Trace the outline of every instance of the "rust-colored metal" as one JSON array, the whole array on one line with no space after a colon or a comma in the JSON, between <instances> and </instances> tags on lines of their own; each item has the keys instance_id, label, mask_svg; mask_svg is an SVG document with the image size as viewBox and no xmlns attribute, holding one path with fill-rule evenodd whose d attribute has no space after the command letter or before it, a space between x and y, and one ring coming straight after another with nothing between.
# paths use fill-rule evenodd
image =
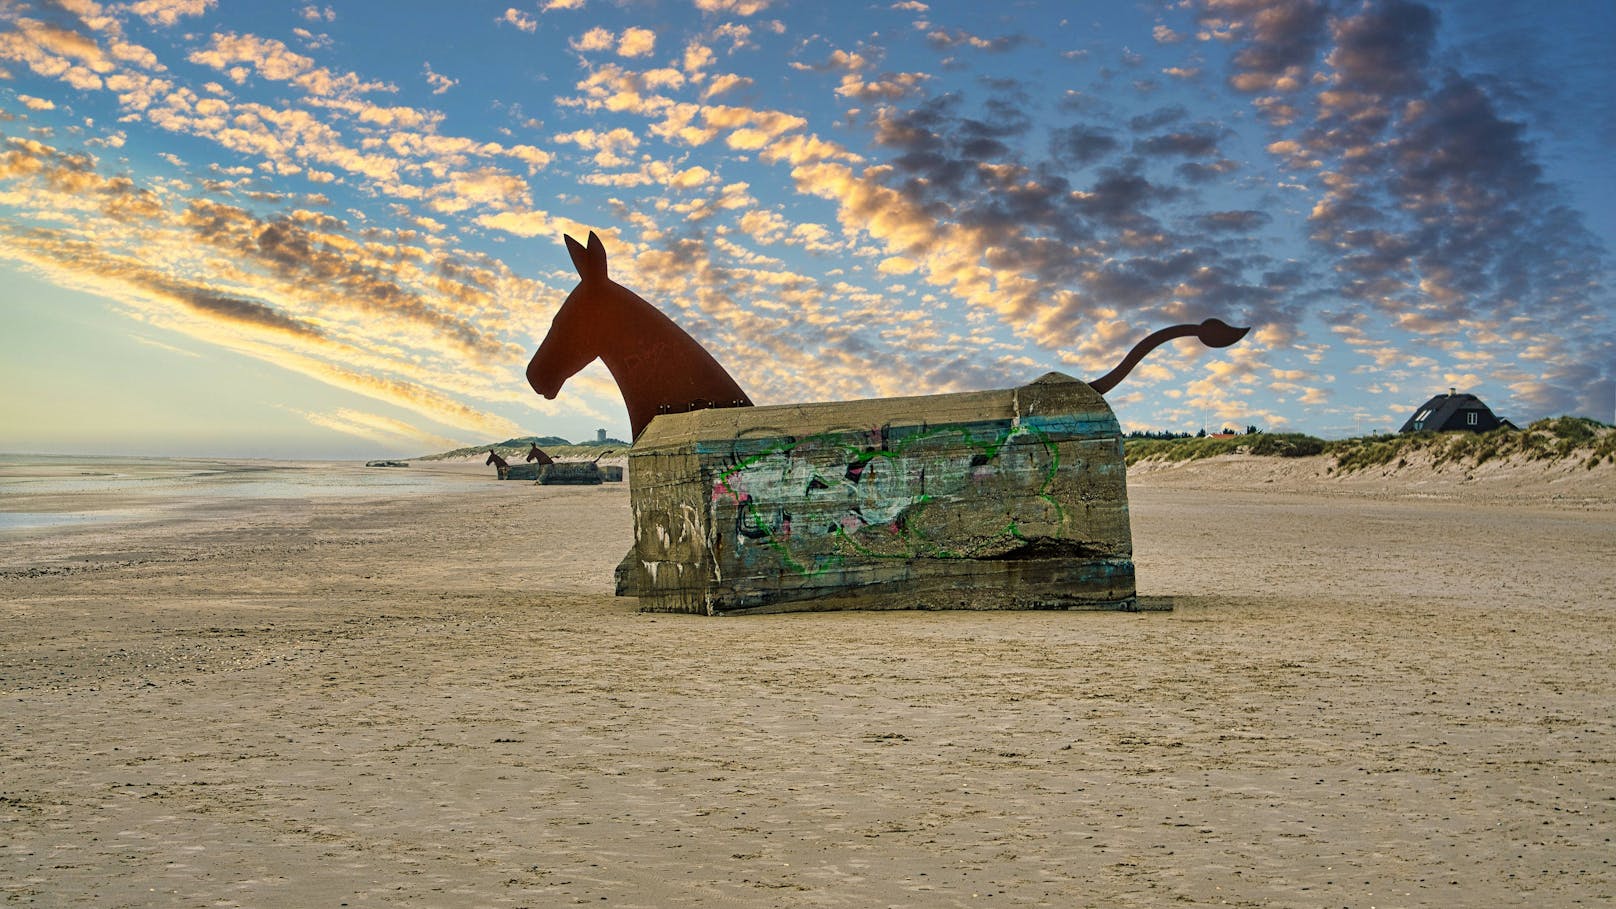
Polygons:
<instances>
[{"instance_id":1,"label":"rust-colored metal","mask_svg":"<svg viewBox=\"0 0 1616 909\"><path fill-rule=\"evenodd\" d=\"M1193 336L1198 338L1208 347L1220 348L1229 346L1237 342L1249 332L1250 328L1236 328L1213 317L1198 324L1181 324L1156 331L1139 342L1114 369L1103 376L1088 383L1095 391L1103 394L1116 386L1149 353L1162 344L1174 339Z\"/></svg>"},{"instance_id":2,"label":"rust-colored metal","mask_svg":"<svg viewBox=\"0 0 1616 909\"><path fill-rule=\"evenodd\" d=\"M525 459L529 463L536 462L540 465L548 465L554 463L554 459L542 450L534 443L530 443L531 447Z\"/></svg>"},{"instance_id":3,"label":"rust-colored metal","mask_svg":"<svg viewBox=\"0 0 1616 909\"><path fill-rule=\"evenodd\" d=\"M488 457L485 461L485 465L490 465L495 467L499 479L503 480L508 478L509 472L509 463L493 450L489 450Z\"/></svg>"},{"instance_id":4,"label":"rust-colored metal","mask_svg":"<svg viewBox=\"0 0 1616 909\"><path fill-rule=\"evenodd\" d=\"M637 438L656 415L719 407L751 406L751 399L707 351L663 313L631 291L608 278L606 251L593 231L584 246L569 236L564 240L581 279L555 316L549 332L527 367L527 380L538 394L553 400L566 380L598 357L605 363L625 399L633 437Z\"/></svg>"},{"instance_id":5,"label":"rust-colored metal","mask_svg":"<svg viewBox=\"0 0 1616 909\"><path fill-rule=\"evenodd\" d=\"M591 230L585 245L566 235L564 241L581 280L557 312L548 333L526 369L527 380L536 392L548 399L554 399L566 380L599 357L605 363L622 393L629 415L633 439L637 439L656 415L714 408L752 406L750 398L710 353L657 308L609 278L606 253L598 236ZM1139 342L1115 369L1088 384L1101 395L1115 387L1151 350L1172 339L1195 336L1211 348L1233 345L1250 331L1210 318L1201 323L1176 325L1156 331ZM549 459L535 444L527 460L539 458Z\"/></svg>"}]
</instances>

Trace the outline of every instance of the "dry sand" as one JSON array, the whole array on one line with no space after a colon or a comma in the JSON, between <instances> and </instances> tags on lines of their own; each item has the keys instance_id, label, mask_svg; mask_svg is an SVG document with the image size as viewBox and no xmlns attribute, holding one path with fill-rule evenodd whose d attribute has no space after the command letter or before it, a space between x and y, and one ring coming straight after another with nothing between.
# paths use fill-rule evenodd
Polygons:
<instances>
[{"instance_id":1,"label":"dry sand","mask_svg":"<svg viewBox=\"0 0 1616 909\"><path fill-rule=\"evenodd\" d=\"M630 539L626 489L496 483L464 466L457 494L275 502L186 524L84 529L0 552L0 696L0 896L6 905L83 906L1166 906L1594 906L1616 902L1616 608L1616 474L1526 467L1329 479L1311 462L1229 458L1183 467L1134 469L1130 484L1140 593L1174 600L1173 613L833 613L722 619L644 614L610 595L611 571Z\"/></svg>"}]
</instances>

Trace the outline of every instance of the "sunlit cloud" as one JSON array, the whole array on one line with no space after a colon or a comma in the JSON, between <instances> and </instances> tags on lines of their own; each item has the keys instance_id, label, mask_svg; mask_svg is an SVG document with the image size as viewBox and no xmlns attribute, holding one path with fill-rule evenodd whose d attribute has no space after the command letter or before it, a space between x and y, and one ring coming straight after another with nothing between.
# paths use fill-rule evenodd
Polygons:
<instances>
[{"instance_id":1,"label":"sunlit cloud","mask_svg":"<svg viewBox=\"0 0 1616 909\"><path fill-rule=\"evenodd\" d=\"M423 76L432 88L433 94L438 95L444 94L460 82L459 81L433 71L429 62L423 65Z\"/></svg>"},{"instance_id":2,"label":"sunlit cloud","mask_svg":"<svg viewBox=\"0 0 1616 909\"><path fill-rule=\"evenodd\" d=\"M404 442L423 448L439 450L456 446L454 440L419 428L409 423L381 415L349 408L341 408L328 412L311 412L287 408L315 425L383 445L396 446Z\"/></svg>"},{"instance_id":3,"label":"sunlit cloud","mask_svg":"<svg viewBox=\"0 0 1616 909\"><path fill-rule=\"evenodd\" d=\"M514 8L507 8L501 16L499 21L525 32L536 32L538 24L537 19L530 14Z\"/></svg>"},{"instance_id":4,"label":"sunlit cloud","mask_svg":"<svg viewBox=\"0 0 1616 909\"><path fill-rule=\"evenodd\" d=\"M623 32L618 41L616 52L619 56L631 58L647 56L655 49L656 33L649 29L630 27Z\"/></svg>"},{"instance_id":5,"label":"sunlit cloud","mask_svg":"<svg viewBox=\"0 0 1616 909\"><path fill-rule=\"evenodd\" d=\"M175 355L195 359L200 359L204 356L198 352L173 345L134 332L134 334L129 335L130 339L140 344L154 348Z\"/></svg>"},{"instance_id":6,"label":"sunlit cloud","mask_svg":"<svg viewBox=\"0 0 1616 909\"><path fill-rule=\"evenodd\" d=\"M745 17L754 15L769 8L771 0L695 0L696 8L704 12L711 13L726 12Z\"/></svg>"},{"instance_id":7,"label":"sunlit cloud","mask_svg":"<svg viewBox=\"0 0 1616 909\"><path fill-rule=\"evenodd\" d=\"M217 6L217 0L140 0L129 5L128 9L149 23L164 26L172 26L178 23L182 18L200 16Z\"/></svg>"}]
</instances>

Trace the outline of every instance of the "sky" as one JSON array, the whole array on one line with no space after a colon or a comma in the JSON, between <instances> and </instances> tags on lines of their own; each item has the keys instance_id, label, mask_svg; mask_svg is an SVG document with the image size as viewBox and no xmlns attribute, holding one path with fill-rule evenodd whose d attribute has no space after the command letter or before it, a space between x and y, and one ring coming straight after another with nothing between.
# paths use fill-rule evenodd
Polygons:
<instances>
[{"instance_id":1,"label":"sky","mask_svg":"<svg viewBox=\"0 0 1616 909\"><path fill-rule=\"evenodd\" d=\"M561 237L601 235L614 278L663 310L709 349L759 405L1010 388L1052 371L1096 379L1153 329L1215 317L1253 330L1238 346L1214 351L1184 340L1159 349L1107 397L1126 430L1250 427L1337 437L1396 430L1419 403L1454 386L1519 424L1566 413L1616 421L1616 313L1610 257L1616 235L1615 5L1606 0L1044 2L785 2L781 0L543 0L521 3L0 0L0 451L335 458L408 456L522 435L628 438L628 416L609 374L597 361L548 402L526 386L524 368L578 277Z\"/></svg>"}]
</instances>

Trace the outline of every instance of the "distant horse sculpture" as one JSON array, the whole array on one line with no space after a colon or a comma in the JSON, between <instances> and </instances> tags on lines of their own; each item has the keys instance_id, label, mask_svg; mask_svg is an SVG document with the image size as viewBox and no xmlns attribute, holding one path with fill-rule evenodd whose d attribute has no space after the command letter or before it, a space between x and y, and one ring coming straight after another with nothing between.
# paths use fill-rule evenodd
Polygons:
<instances>
[{"instance_id":1,"label":"distant horse sculpture","mask_svg":"<svg viewBox=\"0 0 1616 909\"><path fill-rule=\"evenodd\" d=\"M565 381L598 357L605 363L623 395L630 419L632 435L636 440L656 415L723 407L751 406L753 402L710 353L663 313L626 288L609 279L606 252L593 230L584 246L568 235L563 238L581 280L559 309L546 336L526 369L527 380L537 393L554 400ZM1117 385L1154 348L1179 337L1196 337L1209 348L1231 346L1250 331L1209 318L1200 324L1182 324L1158 330L1140 341L1112 371L1088 384L1102 395Z\"/></svg>"},{"instance_id":2,"label":"distant horse sculpture","mask_svg":"<svg viewBox=\"0 0 1616 909\"><path fill-rule=\"evenodd\" d=\"M503 480L508 478L509 469L509 465L507 461L501 457L494 451L490 449L485 465L491 465L496 467L498 478Z\"/></svg>"},{"instance_id":3,"label":"distant horse sculpture","mask_svg":"<svg viewBox=\"0 0 1616 909\"><path fill-rule=\"evenodd\" d=\"M526 376L536 393L553 400L566 380L599 357L604 363L622 392L635 439L656 415L719 407L751 406L752 401L734 380L702 346L655 307L609 278L606 253L600 239L591 231L586 247L567 235L564 240L581 279L554 317L550 330L528 366Z\"/></svg>"},{"instance_id":4,"label":"distant horse sculpture","mask_svg":"<svg viewBox=\"0 0 1616 909\"><path fill-rule=\"evenodd\" d=\"M525 459L528 463L536 462L542 466L554 463L554 459L533 443Z\"/></svg>"}]
</instances>

